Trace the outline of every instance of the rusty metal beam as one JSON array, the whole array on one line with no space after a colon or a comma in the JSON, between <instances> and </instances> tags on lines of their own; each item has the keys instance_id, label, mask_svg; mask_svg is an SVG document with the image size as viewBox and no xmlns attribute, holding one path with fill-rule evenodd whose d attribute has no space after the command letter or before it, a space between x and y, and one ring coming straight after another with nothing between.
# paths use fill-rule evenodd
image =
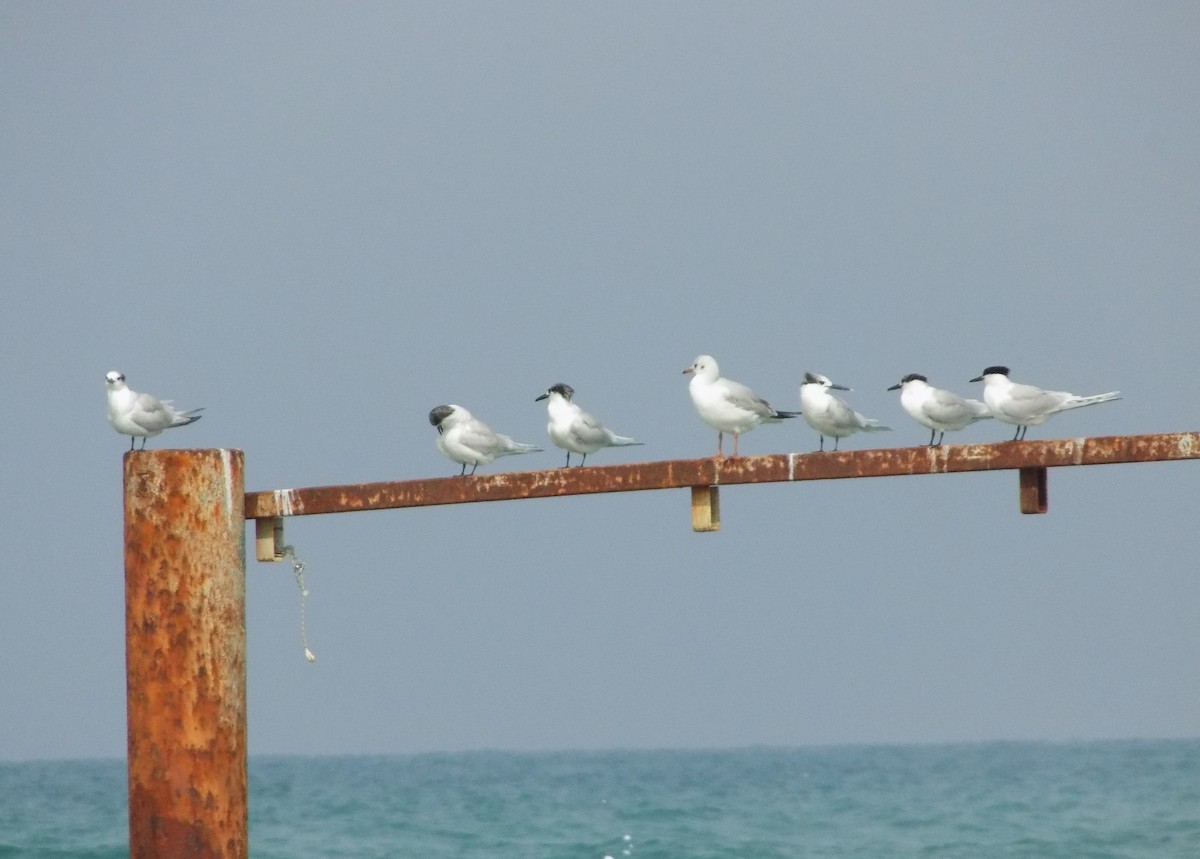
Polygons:
<instances>
[{"instance_id":1,"label":"rusty metal beam","mask_svg":"<svg viewBox=\"0 0 1200 859\"><path fill-rule=\"evenodd\" d=\"M248 856L248 828L246 746L245 518L243 453L235 450L150 450L124 454L127 701L130 853L133 858L170 857L232 858Z\"/></svg>"},{"instance_id":2,"label":"rusty metal beam","mask_svg":"<svg viewBox=\"0 0 1200 859\"><path fill-rule=\"evenodd\" d=\"M705 487L756 483L968 472L1193 459L1200 459L1200 431L1151 435L1119 436L930 447L889 448L819 453L797 453L718 459L679 460L564 469L305 488L246 493L245 517L251 519L474 502L672 488ZM1034 478L1031 490L1022 479L1022 508L1045 507L1045 478Z\"/></svg>"}]
</instances>

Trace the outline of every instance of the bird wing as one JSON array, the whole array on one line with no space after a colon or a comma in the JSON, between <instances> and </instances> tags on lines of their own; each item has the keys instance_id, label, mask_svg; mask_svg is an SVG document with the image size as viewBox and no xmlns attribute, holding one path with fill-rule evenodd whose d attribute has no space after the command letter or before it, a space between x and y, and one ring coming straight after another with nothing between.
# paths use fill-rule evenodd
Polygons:
<instances>
[{"instance_id":1,"label":"bird wing","mask_svg":"<svg viewBox=\"0 0 1200 859\"><path fill-rule=\"evenodd\" d=\"M1009 390L1010 408L1005 410L1015 417L1027 416L1034 417L1049 414L1058 408L1071 395L1060 392L1049 391L1028 385L1014 383Z\"/></svg>"},{"instance_id":2,"label":"bird wing","mask_svg":"<svg viewBox=\"0 0 1200 859\"><path fill-rule=\"evenodd\" d=\"M768 402L760 397L748 387L737 382L722 379L724 399L730 404L738 408L746 410L765 418L774 415L775 411Z\"/></svg>"},{"instance_id":3,"label":"bird wing","mask_svg":"<svg viewBox=\"0 0 1200 859\"><path fill-rule=\"evenodd\" d=\"M136 398L129 419L138 426L146 430L161 430L171 425L174 418L174 410L169 408L169 403L165 403L152 395L141 392Z\"/></svg>"},{"instance_id":4,"label":"bird wing","mask_svg":"<svg viewBox=\"0 0 1200 859\"><path fill-rule=\"evenodd\" d=\"M483 455L493 454L503 446L499 437L488 425L477 419L473 419L462 427L459 433L459 442L464 446Z\"/></svg>"},{"instance_id":5,"label":"bird wing","mask_svg":"<svg viewBox=\"0 0 1200 859\"><path fill-rule=\"evenodd\" d=\"M829 420L839 428L862 428L868 424L868 420L862 415L856 412L838 397L832 395L828 397L827 413Z\"/></svg>"},{"instance_id":6,"label":"bird wing","mask_svg":"<svg viewBox=\"0 0 1200 859\"><path fill-rule=\"evenodd\" d=\"M965 399L964 401L973 414L976 419L983 419L992 417L990 410L985 402L975 399Z\"/></svg>"},{"instance_id":7,"label":"bird wing","mask_svg":"<svg viewBox=\"0 0 1200 859\"><path fill-rule=\"evenodd\" d=\"M969 420L978 413L967 401L949 391L939 389L935 389L922 404L921 409L922 413L931 420L943 424L952 425ZM987 408L984 404L979 403L985 413Z\"/></svg>"},{"instance_id":8,"label":"bird wing","mask_svg":"<svg viewBox=\"0 0 1200 859\"><path fill-rule=\"evenodd\" d=\"M593 416L589 413L580 411L575 417L570 426L570 433L580 446L595 447L605 446L608 442L610 435L604 426Z\"/></svg>"}]
</instances>

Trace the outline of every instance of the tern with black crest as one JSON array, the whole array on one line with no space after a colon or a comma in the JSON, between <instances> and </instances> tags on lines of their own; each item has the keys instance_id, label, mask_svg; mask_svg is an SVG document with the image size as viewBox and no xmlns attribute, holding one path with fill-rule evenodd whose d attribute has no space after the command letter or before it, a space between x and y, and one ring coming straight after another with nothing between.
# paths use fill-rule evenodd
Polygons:
<instances>
[{"instance_id":1,"label":"tern with black crest","mask_svg":"<svg viewBox=\"0 0 1200 859\"><path fill-rule=\"evenodd\" d=\"M891 431L890 427L883 425L878 420L867 418L855 411L841 399L830 393L830 390L852 391L852 389L832 382L829 378L821 374L805 373L805 381L800 387L801 413L805 421L820 434L820 451L823 451L824 438L828 436L834 439L834 452L838 447L839 439L859 432Z\"/></svg>"},{"instance_id":2,"label":"tern with black crest","mask_svg":"<svg viewBox=\"0 0 1200 859\"><path fill-rule=\"evenodd\" d=\"M571 452L581 455L580 467L585 463L587 455L606 447L642 445L635 439L617 435L589 413L573 402L574 389L563 383L556 383L534 401L548 400L547 407L549 418L547 433L554 444L567 452L566 467L570 467Z\"/></svg>"},{"instance_id":3,"label":"tern with black crest","mask_svg":"<svg viewBox=\"0 0 1200 859\"><path fill-rule=\"evenodd\" d=\"M977 421L992 418L988 406L979 400L963 398L949 391L928 384L927 378L920 374L909 374L887 390L901 390L901 405L910 416L921 425L931 430L930 446L941 445L946 431L957 431Z\"/></svg>"},{"instance_id":4,"label":"tern with black crest","mask_svg":"<svg viewBox=\"0 0 1200 859\"><path fill-rule=\"evenodd\" d=\"M478 465L490 463L498 457L542 451L535 445L516 442L509 436L495 432L484 422L476 418L467 409L454 404L436 406L429 414L429 421L438 430L437 447L447 458L463 466L459 476L466 475L465 467L471 464L473 476Z\"/></svg>"},{"instance_id":5,"label":"tern with black crest","mask_svg":"<svg viewBox=\"0 0 1200 859\"><path fill-rule=\"evenodd\" d=\"M985 369L981 375L969 380L973 382L982 381L984 385L983 399L995 419L1018 427L1012 440L1024 439L1028 426L1042 424L1051 416L1063 411L1120 399L1120 392L1116 391L1090 396L1080 396L1068 392L1046 390L1030 385L1010 381L1008 367L996 365Z\"/></svg>"}]
</instances>

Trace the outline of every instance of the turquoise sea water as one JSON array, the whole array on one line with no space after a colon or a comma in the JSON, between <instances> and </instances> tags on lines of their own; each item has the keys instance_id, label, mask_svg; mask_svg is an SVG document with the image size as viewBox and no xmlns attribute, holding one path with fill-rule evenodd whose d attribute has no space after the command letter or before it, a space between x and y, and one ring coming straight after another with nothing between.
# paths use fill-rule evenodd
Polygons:
<instances>
[{"instance_id":1,"label":"turquoise sea water","mask_svg":"<svg viewBox=\"0 0 1200 859\"><path fill-rule=\"evenodd\" d=\"M1200 857L1200 740L1053 744L1011 743L929 746L864 746L792 749L436 754L398 757L264 757L251 759L250 845L254 859L309 857L579 857L583 859L742 857L973 857ZM0 857L104 859L128 855L124 761L0 763Z\"/></svg>"}]
</instances>

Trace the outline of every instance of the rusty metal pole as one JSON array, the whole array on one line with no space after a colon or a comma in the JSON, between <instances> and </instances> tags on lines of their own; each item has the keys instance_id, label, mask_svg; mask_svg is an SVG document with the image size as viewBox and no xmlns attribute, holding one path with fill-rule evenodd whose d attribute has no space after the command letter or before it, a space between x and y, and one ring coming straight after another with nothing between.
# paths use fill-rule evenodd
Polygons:
<instances>
[{"instance_id":1,"label":"rusty metal pole","mask_svg":"<svg viewBox=\"0 0 1200 859\"><path fill-rule=\"evenodd\" d=\"M248 792L246 738L245 536L243 452L209 449L133 451L124 456L127 693L130 856L134 859L157 857L247 857L248 853Z\"/></svg>"}]
</instances>

